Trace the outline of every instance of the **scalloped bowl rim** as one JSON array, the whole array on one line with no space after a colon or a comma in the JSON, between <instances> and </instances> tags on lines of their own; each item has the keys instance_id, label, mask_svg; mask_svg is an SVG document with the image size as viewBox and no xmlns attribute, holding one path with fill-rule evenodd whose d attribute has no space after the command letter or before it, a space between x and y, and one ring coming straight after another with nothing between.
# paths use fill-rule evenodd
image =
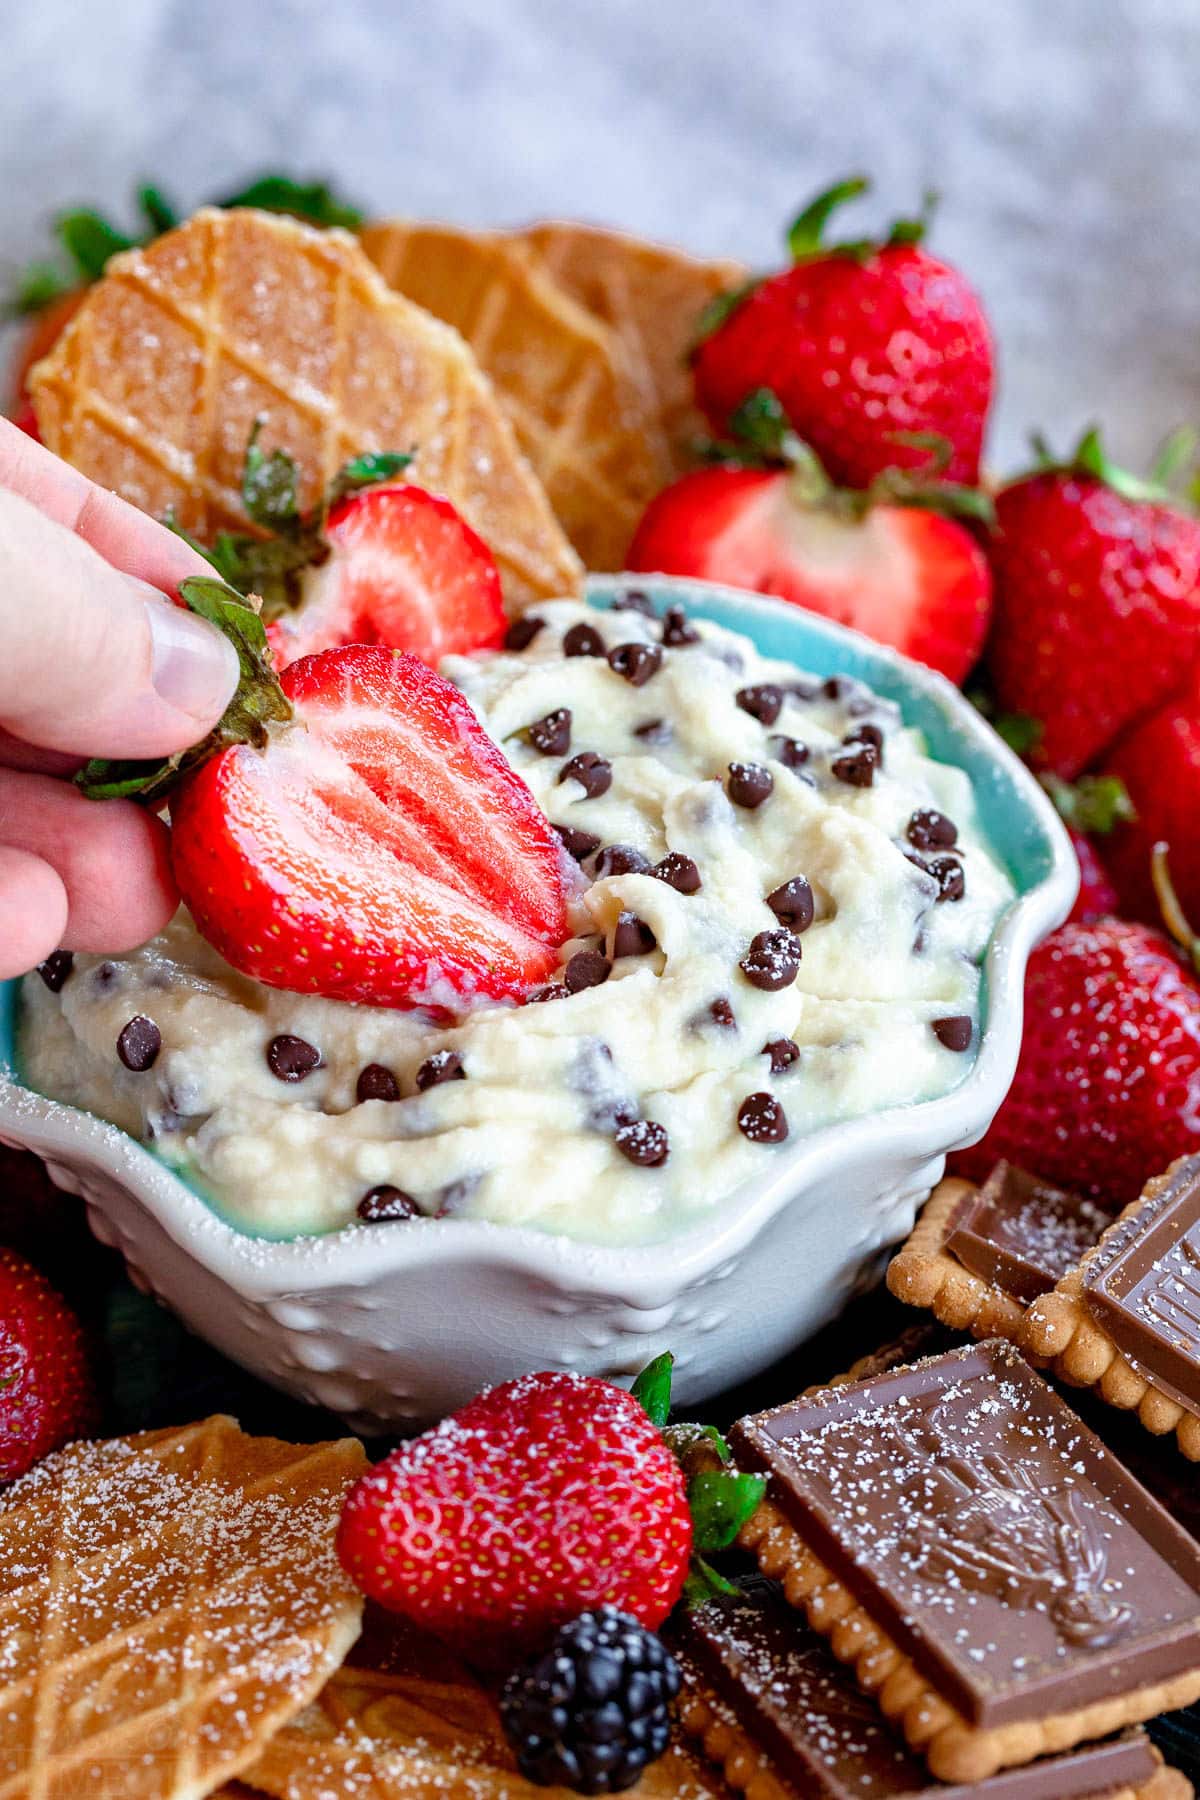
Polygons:
<instances>
[{"instance_id":1,"label":"scalloped bowl rim","mask_svg":"<svg viewBox=\"0 0 1200 1800\"><path fill-rule=\"evenodd\" d=\"M633 1247L598 1244L525 1226L457 1219L416 1220L397 1233L353 1226L319 1236L279 1239L249 1236L227 1222L177 1174L126 1133L88 1113L40 1096L0 1064L0 1131L50 1160L75 1154L102 1165L151 1211L178 1246L247 1297L300 1296L314 1288L352 1287L383 1272L460 1261L507 1267L582 1295L616 1295L634 1306L659 1307L700 1277L736 1257L792 1197L835 1172L849 1151L884 1154L901 1138L907 1153L934 1156L981 1136L1012 1079L1020 1043L1025 962L1035 943L1067 915L1078 887L1078 869L1069 838L1043 789L949 680L850 629L770 598L699 580L639 575L631 581L664 596L678 595L754 639L754 624L779 626L781 612L793 617L799 635L831 642L925 699L1003 775L1025 804L1050 853L1046 874L1003 913L984 956L989 1008L971 1073L948 1095L831 1124L805 1136L775 1162L769 1179L733 1192L708 1220ZM632 584L629 576L590 577L588 593L602 604Z\"/></svg>"}]
</instances>

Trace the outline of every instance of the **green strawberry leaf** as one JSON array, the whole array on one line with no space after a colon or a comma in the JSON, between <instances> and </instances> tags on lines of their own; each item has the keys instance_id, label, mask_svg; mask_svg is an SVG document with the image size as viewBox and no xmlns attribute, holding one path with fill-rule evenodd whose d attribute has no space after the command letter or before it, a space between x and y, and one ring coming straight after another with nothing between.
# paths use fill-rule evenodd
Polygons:
<instances>
[{"instance_id":1,"label":"green strawberry leaf","mask_svg":"<svg viewBox=\"0 0 1200 1800\"><path fill-rule=\"evenodd\" d=\"M870 183L866 177L856 176L838 182L820 194L795 217L787 233L787 247L794 261L825 253L828 247L822 243L824 229L830 217L839 207L869 191ZM850 248L838 245L838 250Z\"/></svg>"},{"instance_id":2,"label":"green strawberry leaf","mask_svg":"<svg viewBox=\"0 0 1200 1800\"><path fill-rule=\"evenodd\" d=\"M766 1489L765 1477L727 1469L698 1471L688 1481L688 1500L693 1522L693 1538L696 1551L702 1554L727 1548L760 1504Z\"/></svg>"},{"instance_id":3,"label":"green strawberry leaf","mask_svg":"<svg viewBox=\"0 0 1200 1800\"><path fill-rule=\"evenodd\" d=\"M240 674L237 690L214 730L200 742L173 756L154 760L92 759L74 777L83 795L91 799L135 798L147 804L159 805L183 777L230 745L244 743L262 749L268 741L269 725L287 723L294 713L275 675L264 626L255 608L223 581L205 577L190 577L180 584L180 597L188 608L216 626L233 643L238 656Z\"/></svg>"},{"instance_id":4,"label":"green strawberry leaf","mask_svg":"<svg viewBox=\"0 0 1200 1800\"><path fill-rule=\"evenodd\" d=\"M1168 435L1157 456L1149 478L1142 477L1113 462L1105 449L1099 427L1092 424L1084 430L1074 449L1065 459L1056 457L1042 433L1032 433L1031 441L1035 457L1034 472L1074 474L1090 477L1131 503L1181 505L1173 489L1196 452L1196 434L1185 426ZM1188 491L1184 504L1195 507L1197 495L1194 483Z\"/></svg>"},{"instance_id":5,"label":"green strawberry leaf","mask_svg":"<svg viewBox=\"0 0 1200 1800\"><path fill-rule=\"evenodd\" d=\"M1079 832L1094 835L1109 835L1119 824L1136 821L1137 813L1127 789L1118 776L1085 774L1072 784L1049 772L1040 777L1041 783L1065 823Z\"/></svg>"},{"instance_id":6,"label":"green strawberry leaf","mask_svg":"<svg viewBox=\"0 0 1200 1800\"><path fill-rule=\"evenodd\" d=\"M692 1460L697 1454L709 1450L714 1451L721 1464L727 1464L732 1456L729 1445L721 1433L715 1426L689 1422L680 1422L664 1426L663 1435L676 1458L687 1473L691 1470Z\"/></svg>"},{"instance_id":7,"label":"green strawberry leaf","mask_svg":"<svg viewBox=\"0 0 1200 1800\"><path fill-rule=\"evenodd\" d=\"M137 200L138 206L146 223L149 237L161 235L180 224L180 214L172 202L155 185L145 184L138 191Z\"/></svg>"},{"instance_id":8,"label":"green strawberry leaf","mask_svg":"<svg viewBox=\"0 0 1200 1800\"><path fill-rule=\"evenodd\" d=\"M694 361L701 346L719 330L761 284L761 277L752 277L733 288L717 294L706 303L698 316L688 348L688 362Z\"/></svg>"},{"instance_id":9,"label":"green strawberry leaf","mask_svg":"<svg viewBox=\"0 0 1200 1800\"><path fill-rule=\"evenodd\" d=\"M965 697L989 723L1009 748L1018 756L1025 757L1036 747L1045 732L1042 722L1027 714L1002 712L998 709L993 696L985 688L967 690Z\"/></svg>"},{"instance_id":10,"label":"green strawberry leaf","mask_svg":"<svg viewBox=\"0 0 1200 1800\"><path fill-rule=\"evenodd\" d=\"M364 223L364 214L359 208L345 201L325 182L301 183L283 175L267 173L250 181L245 187L215 203L222 208L247 207L287 214L320 227L339 226L353 231Z\"/></svg>"},{"instance_id":11,"label":"green strawberry leaf","mask_svg":"<svg viewBox=\"0 0 1200 1800\"><path fill-rule=\"evenodd\" d=\"M14 318L38 313L72 290L75 282L59 268L48 262L35 260L19 272L13 289L0 308L0 316Z\"/></svg>"},{"instance_id":12,"label":"green strawberry leaf","mask_svg":"<svg viewBox=\"0 0 1200 1800\"><path fill-rule=\"evenodd\" d=\"M341 499L366 487L390 480L407 469L412 462L415 453L376 452L363 454L346 462L334 476L326 495L326 510L330 509Z\"/></svg>"},{"instance_id":13,"label":"green strawberry leaf","mask_svg":"<svg viewBox=\"0 0 1200 1800\"><path fill-rule=\"evenodd\" d=\"M99 213L92 209L82 208L60 214L55 223L56 234L71 260L81 281L90 282L100 277L111 257L134 247L136 240L121 232Z\"/></svg>"},{"instance_id":14,"label":"green strawberry leaf","mask_svg":"<svg viewBox=\"0 0 1200 1800\"><path fill-rule=\"evenodd\" d=\"M653 1424L661 1430L666 1426L670 1410L674 1358L671 1352L664 1352L643 1369L632 1385L631 1394L642 1406Z\"/></svg>"},{"instance_id":15,"label":"green strawberry leaf","mask_svg":"<svg viewBox=\"0 0 1200 1800\"><path fill-rule=\"evenodd\" d=\"M738 1590L735 1585L699 1556L694 1556L682 1590L681 1603L685 1609L690 1609L715 1597L738 1594Z\"/></svg>"},{"instance_id":16,"label":"green strawberry leaf","mask_svg":"<svg viewBox=\"0 0 1200 1800\"><path fill-rule=\"evenodd\" d=\"M300 531L302 522L298 498L298 471L294 460L278 446L267 456L259 449L258 441L264 421L261 417L255 420L247 443L241 480L241 498L247 514L253 523L274 534L295 537Z\"/></svg>"}]
</instances>

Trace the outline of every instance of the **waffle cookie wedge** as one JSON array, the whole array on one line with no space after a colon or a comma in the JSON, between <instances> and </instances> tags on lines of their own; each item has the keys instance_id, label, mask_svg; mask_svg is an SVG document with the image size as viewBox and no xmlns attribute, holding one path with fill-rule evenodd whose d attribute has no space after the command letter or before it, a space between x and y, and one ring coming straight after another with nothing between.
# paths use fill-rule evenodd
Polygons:
<instances>
[{"instance_id":1,"label":"waffle cookie wedge","mask_svg":"<svg viewBox=\"0 0 1200 1800\"><path fill-rule=\"evenodd\" d=\"M494 551L510 609L578 589L582 571L491 387L458 333L388 288L355 239L341 230L319 231L278 214L209 208L147 246L112 259L53 349L31 372L30 389L41 435L49 447L91 477L158 517L168 514L205 541L226 525L246 529L239 487L246 445L256 421L262 419L261 449L285 449L300 467L300 504L311 506L346 459L369 450L413 451L408 479L448 498Z\"/></svg>"},{"instance_id":2,"label":"waffle cookie wedge","mask_svg":"<svg viewBox=\"0 0 1200 1800\"><path fill-rule=\"evenodd\" d=\"M1026 1352L1050 1363L1056 1375L1073 1386L1092 1388L1108 1404L1134 1413L1148 1430L1160 1436L1173 1432L1181 1452L1191 1461L1200 1462L1200 1156L1179 1159L1113 1222L1097 1243L1052 1289L1029 1308L1019 1338Z\"/></svg>"},{"instance_id":3,"label":"waffle cookie wedge","mask_svg":"<svg viewBox=\"0 0 1200 1800\"><path fill-rule=\"evenodd\" d=\"M891 1261L886 1278L890 1293L907 1304L927 1309L946 1327L982 1338L1001 1337L1018 1343L1028 1303L1050 1290L1098 1238L1108 1218L1087 1199L1060 1191L1006 1162L1000 1162L981 1189L964 1180L948 1177L933 1192L906 1242Z\"/></svg>"},{"instance_id":4,"label":"waffle cookie wedge","mask_svg":"<svg viewBox=\"0 0 1200 1800\"><path fill-rule=\"evenodd\" d=\"M0 1792L4 1800L67 1800L111 1792L127 1800L187 1800L210 1793L254 1761L273 1734L319 1692L359 1632L362 1603L337 1563L333 1541L343 1496L366 1462L356 1439L302 1446L244 1435L230 1418L216 1416L197 1424L104 1442L81 1442L47 1459L0 1495Z\"/></svg>"},{"instance_id":5,"label":"waffle cookie wedge","mask_svg":"<svg viewBox=\"0 0 1200 1800\"><path fill-rule=\"evenodd\" d=\"M391 287L457 329L467 341L509 414L521 446L538 475L557 516L588 569L619 570L641 512L661 484L648 437L652 426L638 389L626 370L624 347L617 333L564 292L525 245L500 235L471 232L443 225L387 220L365 227L362 244Z\"/></svg>"},{"instance_id":6,"label":"waffle cookie wedge","mask_svg":"<svg viewBox=\"0 0 1200 1800\"><path fill-rule=\"evenodd\" d=\"M970 1782L1098 1738L1200 1698L1200 1549L1008 1344L997 1340L937 1357L849 1386L834 1387L737 1423L731 1436L738 1465L768 1474L768 1495L739 1538L843 1663L940 1780Z\"/></svg>"}]
</instances>

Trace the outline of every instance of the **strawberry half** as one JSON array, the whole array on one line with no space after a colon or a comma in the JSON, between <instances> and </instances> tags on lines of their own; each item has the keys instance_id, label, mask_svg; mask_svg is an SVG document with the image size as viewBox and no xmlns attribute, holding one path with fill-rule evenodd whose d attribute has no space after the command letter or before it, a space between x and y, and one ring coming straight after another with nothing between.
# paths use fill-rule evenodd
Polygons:
<instances>
[{"instance_id":1,"label":"strawberry half","mask_svg":"<svg viewBox=\"0 0 1200 1800\"><path fill-rule=\"evenodd\" d=\"M235 968L267 985L385 1006L455 1008L474 997L515 998L549 974L567 930L561 850L556 836L526 787L481 726L460 692L415 657L370 646L350 646L304 659L285 670L281 684L297 715L292 725L274 732L264 752L242 743L223 751L186 780L172 804L172 857L178 886L200 929Z\"/></svg>"},{"instance_id":2,"label":"strawberry half","mask_svg":"<svg viewBox=\"0 0 1200 1800\"><path fill-rule=\"evenodd\" d=\"M490 550L448 501L411 485L383 485L347 496L332 508L324 522L323 537L331 554L306 575L299 607L280 612L268 626L268 637L279 668L309 654L349 643L377 643L409 651L434 667L445 655L500 646L506 626L499 572Z\"/></svg>"},{"instance_id":3,"label":"strawberry half","mask_svg":"<svg viewBox=\"0 0 1200 1800\"><path fill-rule=\"evenodd\" d=\"M791 472L721 466L689 473L652 501L638 527L626 562L630 570L700 577L778 597L852 627L960 681L976 661L988 628L991 586L986 560L970 532L958 521L923 507L878 503L848 510L809 500Z\"/></svg>"}]
</instances>

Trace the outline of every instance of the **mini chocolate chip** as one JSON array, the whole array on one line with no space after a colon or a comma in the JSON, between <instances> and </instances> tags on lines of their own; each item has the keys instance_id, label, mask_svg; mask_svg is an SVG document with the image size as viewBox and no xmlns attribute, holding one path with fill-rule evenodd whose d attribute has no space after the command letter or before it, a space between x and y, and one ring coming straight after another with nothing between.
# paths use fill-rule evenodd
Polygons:
<instances>
[{"instance_id":1,"label":"mini chocolate chip","mask_svg":"<svg viewBox=\"0 0 1200 1800\"><path fill-rule=\"evenodd\" d=\"M937 903L962 901L966 891L965 874L961 863L953 856L936 857L924 866L933 877L938 886Z\"/></svg>"},{"instance_id":2,"label":"mini chocolate chip","mask_svg":"<svg viewBox=\"0 0 1200 1800\"><path fill-rule=\"evenodd\" d=\"M774 684L764 683L742 688L736 693L736 701L739 708L757 719L766 727L776 722L783 705L783 693L781 688Z\"/></svg>"},{"instance_id":3,"label":"mini chocolate chip","mask_svg":"<svg viewBox=\"0 0 1200 1800\"><path fill-rule=\"evenodd\" d=\"M374 1101L395 1102L401 1098L400 1086L392 1071L381 1063L370 1063L361 1070L356 1083L356 1097L358 1102Z\"/></svg>"},{"instance_id":4,"label":"mini chocolate chip","mask_svg":"<svg viewBox=\"0 0 1200 1800\"><path fill-rule=\"evenodd\" d=\"M641 589L630 589L614 598L611 610L638 613L647 617L655 617L655 611L653 603L648 595Z\"/></svg>"},{"instance_id":5,"label":"mini chocolate chip","mask_svg":"<svg viewBox=\"0 0 1200 1800\"><path fill-rule=\"evenodd\" d=\"M860 788L867 788L873 785L875 771L878 764L878 753L872 744L864 744L852 753L836 758L831 765L831 772L836 779L848 785Z\"/></svg>"},{"instance_id":6,"label":"mini chocolate chip","mask_svg":"<svg viewBox=\"0 0 1200 1800\"><path fill-rule=\"evenodd\" d=\"M766 903L782 924L787 926L798 935L804 932L812 923L816 911L813 892L807 878L800 875L779 886L766 897Z\"/></svg>"},{"instance_id":7,"label":"mini chocolate chip","mask_svg":"<svg viewBox=\"0 0 1200 1800\"><path fill-rule=\"evenodd\" d=\"M790 985L798 974L802 952L800 940L789 930L781 928L757 933L739 965L751 985L764 991L775 991Z\"/></svg>"},{"instance_id":8,"label":"mini chocolate chip","mask_svg":"<svg viewBox=\"0 0 1200 1800\"><path fill-rule=\"evenodd\" d=\"M844 744L853 744L860 743L867 744L874 748L882 762L884 743L884 735L879 726L873 723L863 723L856 726L846 733L843 739Z\"/></svg>"},{"instance_id":9,"label":"mini chocolate chip","mask_svg":"<svg viewBox=\"0 0 1200 1800\"><path fill-rule=\"evenodd\" d=\"M736 1018L730 999L722 996L714 1000L709 1007L709 1013L714 1023L724 1029L736 1029Z\"/></svg>"},{"instance_id":10,"label":"mini chocolate chip","mask_svg":"<svg viewBox=\"0 0 1200 1800\"><path fill-rule=\"evenodd\" d=\"M597 949L578 951L568 960L563 975L563 981L569 993L573 994L601 985L608 980L611 970L611 964L603 952Z\"/></svg>"},{"instance_id":11,"label":"mini chocolate chip","mask_svg":"<svg viewBox=\"0 0 1200 1800\"><path fill-rule=\"evenodd\" d=\"M700 642L700 634L688 619L685 611L680 605L672 605L667 608L663 616L661 639L662 644L667 647L682 647Z\"/></svg>"},{"instance_id":12,"label":"mini chocolate chip","mask_svg":"<svg viewBox=\"0 0 1200 1800\"><path fill-rule=\"evenodd\" d=\"M611 763L596 752L584 751L574 756L560 771L559 782L573 780L583 788L588 798L600 797L611 787L613 770Z\"/></svg>"},{"instance_id":13,"label":"mini chocolate chip","mask_svg":"<svg viewBox=\"0 0 1200 1800\"><path fill-rule=\"evenodd\" d=\"M601 841L600 836L567 826L552 823L552 828L558 836L568 854L580 863L599 848Z\"/></svg>"},{"instance_id":14,"label":"mini chocolate chip","mask_svg":"<svg viewBox=\"0 0 1200 1800\"><path fill-rule=\"evenodd\" d=\"M557 708L530 724L525 730L525 735L531 746L544 756L562 755L569 748L571 735L572 714L569 708Z\"/></svg>"},{"instance_id":15,"label":"mini chocolate chip","mask_svg":"<svg viewBox=\"0 0 1200 1800\"><path fill-rule=\"evenodd\" d=\"M699 891L702 884L698 865L691 857L679 852L669 852L649 872L683 895L691 895Z\"/></svg>"},{"instance_id":16,"label":"mini chocolate chip","mask_svg":"<svg viewBox=\"0 0 1200 1800\"><path fill-rule=\"evenodd\" d=\"M778 1144L788 1137L788 1121L783 1107L774 1096L765 1091L748 1095L740 1105L737 1116L738 1128L747 1139L755 1143Z\"/></svg>"},{"instance_id":17,"label":"mini chocolate chip","mask_svg":"<svg viewBox=\"0 0 1200 1800\"><path fill-rule=\"evenodd\" d=\"M614 959L647 954L658 946L653 929L631 911L621 911L614 930L612 955Z\"/></svg>"},{"instance_id":18,"label":"mini chocolate chip","mask_svg":"<svg viewBox=\"0 0 1200 1800\"><path fill-rule=\"evenodd\" d=\"M644 721L633 728L633 735L643 741L656 745L663 745L672 741L674 733L671 724L663 719L657 718Z\"/></svg>"},{"instance_id":19,"label":"mini chocolate chip","mask_svg":"<svg viewBox=\"0 0 1200 1800\"><path fill-rule=\"evenodd\" d=\"M913 812L905 832L909 843L919 850L951 849L956 843L958 838L957 826L947 816L933 809L922 809Z\"/></svg>"},{"instance_id":20,"label":"mini chocolate chip","mask_svg":"<svg viewBox=\"0 0 1200 1800\"><path fill-rule=\"evenodd\" d=\"M791 1038L785 1037L768 1041L763 1047L763 1053L768 1054L770 1058L770 1074L775 1075L782 1073L796 1062L800 1055L799 1047Z\"/></svg>"},{"instance_id":21,"label":"mini chocolate chip","mask_svg":"<svg viewBox=\"0 0 1200 1800\"><path fill-rule=\"evenodd\" d=\"M543 627L545 622L542 618L532 614L527 613L515 619L509 624L505 634L504 646L508 651L521 652L531 644Z\"/></svg>"},{"instance_id":22,"label":"mini chocolate chip","mask_svg":"<svg viewBox=\"0 0 1200 1800\"><path fill-rule=\"evenodd\" d=\"M160 1029L155 1022L143 1015L134 1015L123 1028L117 1040L117 1053L124 1066L132 1072L139 1073L149 1070L156 1061L161 1049L162 1041Z\"/></svg>"},{"instance_id":23,"label":"mini chocolate chip","mask_svg":"<svg viewBox=\"0 0 1200 1800\"><path fill-rule=\"evenodd\" d=\"M775 734L768 739L768 746L772 755L786 767L793 770L799 769L810 760L810 750L808 745L799 740L783 735Z\"/></svg>"},{"instance_id":24,"label":"mini chocolate chip","mask_svg":"<svg viewBox=\"0 0 1200 1800\"><path fill-rule=\"evenodd\" d=\"M600 657L605 654L604 642L599 632L590 624L579 622L568 629L562 640L562 649L565 657L576 657L581 656Z\"/></svg>"},{"instance_id":25,"label":"mini chocolate chip","mask_svg":"<svg viewBox=\"0 0 1200 1800\"><path fill-rule=\"evenodd\" d=\"M59 993L73 970L74 957L71 951L57 950L37 966L37 972L48 989L54 993Z\"/></svg>"},{"instance_id":26,"label":"mini chocolate chip","mask_svg":"<svg viewBox=\"0 0 1200 1800\"><path fill-rule=\"evenodd\" d=\"M289 1034L283 1034L273 1038L267 1046L266 1058L271 1071L281 1081L292 1083L301 1081L320 1065L321 1057L319 1050L305 1039Z\"/></svg>"},{"instance_id":27,"label":"mini chocolate chip","mask_svg":"<svg viewBox=\"0 0 1200 1800\"><path fill-rule=\"evenodd\" d=\"M950 1051L959 1053L967 1051L971 1043L973 1034L973 1024L971 1018L965 1015L956 1015L931 1020L931 1027L938 1040Z\"/></svg>"},{"instance_id":28,"label":"mini chocolate chip","mask_svg":"<svg viewBox=\"0 0 1200 1800\"><path fill-rule=\"evenodd\" d=\"M599 879L631 873L646 873L650 871L649 859L634 846L619 843L606 846L600 850L593 865L595 878Z\"/></svg>"},{"instance_id":29,"label":"mini chocolate chip","mask_svg":"<svg viewBox=\"0 0 1200 1800\"><path fill-rule=\"evenodd\" d=\"M420 1216L420 1210L412 1196L392 1185L382 1184L369 1190L358 1203L357 1214L360 1219L369 1223L377 1223L406 1220Z\"/></svg>"},{"instance_id":30,"label":"mini chocolate chip","mask_svg":"<svg viewBox=\"0 0 1200 1800\"><path fill-rule=\"evenodd\" d=\"M636 688L643 687L662 667L662 650L658 645L635 642L628 642L616 646L608 652L607 660L612 670Z\"/></svg>"},{"instance_id":31,"label":"mini chocolate chip","mask_svg":"<svg viewBox=\"0 0 1200 1800\"><path fill-rule=\"evenodd\" d=\"M737 761L728 765L727 793L734 804L750 810L758 809L773 792L774 779L769 770L762 765Z\"/></svg>"},{"instance_id":32,"label":"mini chocolate chip","mask_svg":"<svg viewBox=\"0 0 1200 1800\"><path fill-rule=\"evenodd\" d=\"M525 1004L543 1003L567 998L568 989L560 983L551 983L533 991L526 996Z\"/></svg>"},{"instance_id":33,"label":"mini chocolate chip","mask_svg":"<svg viewBox=\"0 0 1200 1800\"><path fill-rule=\"evenodd\" d=\"M826 697L836 700L843 698L850 688L850 683L842 678L832 675L823 682L821 691Z\"/></svg>"},{"instance_id":34,"label":"mini chocolate chip","mask_svg":"<svg viewBox=\"0 0 1200 1800\"><path fill-rule=\"evenodd\" d=\"M655 1167L665 1163L669 1154L669 1139L665 1128L654 1120L634 1119L619 1125L614 1135L614 1142L618 1150L633 1164L643 1167Z\"/></svg>"},{"instance_id":35,"label":"mini chocolate chip","mask_svg":"<svg viewBox=\"0 0 1200 1800\"><path fill-rule=\"evenodd\" d=\"M415 1080L417 1089L422 1092L441 1084L467 1078L461 1056L456 1050L445 1048L434 1053L421 1064L416 1073Z\"/></svg>"}]
</instances>

